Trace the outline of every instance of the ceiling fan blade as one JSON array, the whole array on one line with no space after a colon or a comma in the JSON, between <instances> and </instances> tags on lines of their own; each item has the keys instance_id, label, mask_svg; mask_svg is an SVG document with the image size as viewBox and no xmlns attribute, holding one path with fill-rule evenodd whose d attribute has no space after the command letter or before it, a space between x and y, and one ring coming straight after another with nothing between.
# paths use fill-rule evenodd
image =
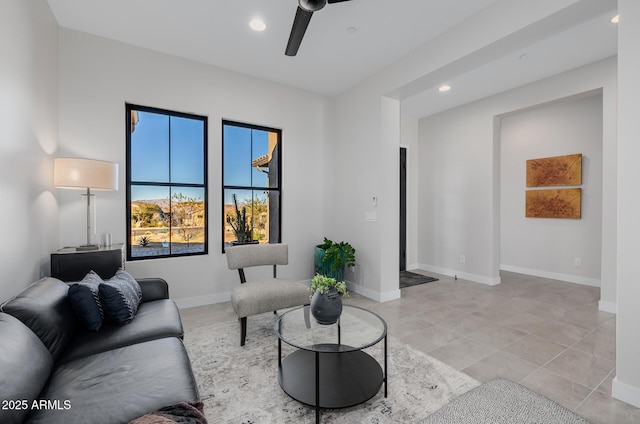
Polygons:
<instances>
[{"instance_id":1,"label":"ceiling fan blade","mask_svg":"<svg viewBox=\"0 0 640 424\"><path fill-rule=\"evenodd\" d=\"M295 56L299 48L312 16L313 12L306 11L299 6L298 6L293 24L287 46L285 51L285 55L290 56Z\"/></svg>"},{"instance_id":2,"label":"ceiling fan blade","mask_svg":"<svg viewBox=\"0 0 640 424\"><path fill-rule=\"evenodd\" d=\"M349 1L351 0L327 0L327 3L331 4L333 3L337 3L342 2Z\"/></svg>"}]
</instances>

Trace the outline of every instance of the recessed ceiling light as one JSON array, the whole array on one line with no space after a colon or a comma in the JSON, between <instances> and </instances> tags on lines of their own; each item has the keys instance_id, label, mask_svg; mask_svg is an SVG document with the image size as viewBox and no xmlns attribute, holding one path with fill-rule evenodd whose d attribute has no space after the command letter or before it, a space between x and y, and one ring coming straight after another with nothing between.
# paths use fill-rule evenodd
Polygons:
<instances>
[{"instance_id":1,"label":"recessed ceiling light","mask_svg":"<svg viewBox=\"0 0 640 424\"><path fill-rule=\"evenodd\" d=\"M451 90L451 86L447 84L442 84L438 89L438 91L442 92L446 92L450 90Z\"/></svg>"},{"instance_id":2,"label":"recessed ceiling light","mask_svg":"<svg viewBox=\"0 0 640 424\"><path fill-rule=\"evenodd\" d=\"M264 31L266 28L266 24L260 19L255 19L251 20L249 24L250 28L254 30L255 31Z\"/></svg>"},{"instance_id":3,"label":"recessed ceiling light","mask_svg":"<svg viewBox=\"0 0 640 424\"><path fill-rule=\"evenodd\" d=\"M619 23L619 15L616 15L612 18L611 18L610 22L615 24Z\"/></svg>"}]
</instances>

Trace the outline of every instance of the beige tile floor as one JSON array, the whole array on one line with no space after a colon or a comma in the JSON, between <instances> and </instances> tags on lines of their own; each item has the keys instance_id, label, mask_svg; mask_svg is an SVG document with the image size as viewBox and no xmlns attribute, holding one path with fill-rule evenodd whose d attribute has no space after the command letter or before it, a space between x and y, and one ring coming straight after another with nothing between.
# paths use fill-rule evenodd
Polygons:
<instances>
[{"instance_id":1,"label":"beige tile floor","mask_svg":"<svg viewBox=\"0 0 640 424\"><path fill-rule=\"evenodd\" d=\"M439 281L403 289L401 298L381 304L353 293L346 302L373 310L387 321L389 334L483 382L499 377L518 382L575 411L595 424L615 424L640 423L640 410L611 397L611 387L615 372L615 315L598 310L599 289L575 284L506 272L502 272L502 285L490 286L438 275ZM230 302L181 310L186 329L235 319Z\"/></svg>"}]
</instances>

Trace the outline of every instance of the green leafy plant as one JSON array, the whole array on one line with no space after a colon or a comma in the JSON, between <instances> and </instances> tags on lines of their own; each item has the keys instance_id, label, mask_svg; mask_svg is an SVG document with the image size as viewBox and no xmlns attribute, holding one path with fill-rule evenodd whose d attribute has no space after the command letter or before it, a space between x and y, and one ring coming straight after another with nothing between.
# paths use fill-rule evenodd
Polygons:
<instances>
[{"instance_id":1,"label":"green leafy plant","mask_svg":"<svg viewBox=\"0 0 640 424\"><path fill-rule=\"evenodd\" d=\"M150 243L151 241L151 237L149 236L141 236L138 240L138 244L143 247L147 247Z\"/></svg>"},{"instance_id":2,"label":"green leafy plant","mask_svg":"<svg viewBox=\"0 0 640 424\"><path fill-rule=\"evenodd\" d=\"M351 267L355 265L355 250L350 243L342 241L337 243L325 237L323 244L319 245L318 247L325 251L323 262L333 260L330 269L335 270L341 269L345 265Z\"/></svg>"},{"instance_id":3,"label":"green leafy plant","mask_svg":"<svg viewBox=\"0 0 640 424\"><path fill-rule=\"evenodd\" d=\"M238 242L248 242L253 240L253 232L250 220L247 216L246 206L239 209L236 193L232 195L235 208L235 216L229 215L226 217L227 222L232 228Z\"/></svg>"},{"instance_id":4,"label":"green leafy plant","mask_svg":"<svg viewBox=\"0 0 640 424\"><path fill-rule=\"evenodd\" d=\"M311 293L311 297L316 291L322 294L327 294L330 288L334 287L341 296L345 298L349 296L346 283L343 281L338 282L336 279L318 274L316 274L311 281L310 289Z\"/></svg>"}]
</instances>

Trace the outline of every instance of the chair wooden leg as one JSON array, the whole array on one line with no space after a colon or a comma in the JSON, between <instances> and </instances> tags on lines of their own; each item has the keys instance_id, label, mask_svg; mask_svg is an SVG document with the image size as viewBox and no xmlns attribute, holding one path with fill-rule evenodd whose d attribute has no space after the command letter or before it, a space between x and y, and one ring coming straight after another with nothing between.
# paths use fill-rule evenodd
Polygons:
<instances>
[{"instance_id":1,"label":"chair wooden leg","mask_svg":"<svg viewBox=\"0 0 640 424\"><path fill-rule=\"evenodd\" d=\"M243 317L238 320L240 320L241 328L241 346L245 346L247 327L247 317Z\"/></svg>"}]
</instances>

